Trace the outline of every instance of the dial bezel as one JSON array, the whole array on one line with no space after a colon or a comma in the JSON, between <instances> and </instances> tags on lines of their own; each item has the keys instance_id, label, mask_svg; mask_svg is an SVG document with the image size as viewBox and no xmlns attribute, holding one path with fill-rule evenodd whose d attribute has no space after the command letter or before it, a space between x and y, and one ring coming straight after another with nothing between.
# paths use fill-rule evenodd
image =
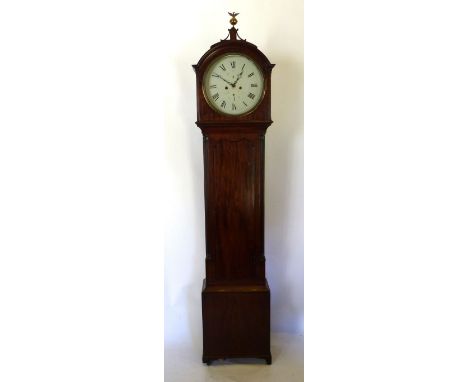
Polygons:
<instances>
[{"instance_id":1,"label":"dial bezel","mask_svg":"<svg viewBox=\"0 0 468 382\"><path fill-rule=\"evenodd\" d=\"M262 67L249 55L244 53L239 53L231 52L226 54L220 55L214 58L205 71L203 76L202 83L202 90L203 96L205 100L212 110L219 114L231 117L240 117L248 115L255 111L259 106L262 102L264 98L266 93L266 89L267 81L265 81L265 73ZM244 113L240 114L231 114L218 109L212 102L206 91L206 86L207 76L211 71L214 65L221 61L230 56L241 56L247 58L255 66L262 77L263 90L260 97L254 107Z\"/></svg>"}]
</instances>

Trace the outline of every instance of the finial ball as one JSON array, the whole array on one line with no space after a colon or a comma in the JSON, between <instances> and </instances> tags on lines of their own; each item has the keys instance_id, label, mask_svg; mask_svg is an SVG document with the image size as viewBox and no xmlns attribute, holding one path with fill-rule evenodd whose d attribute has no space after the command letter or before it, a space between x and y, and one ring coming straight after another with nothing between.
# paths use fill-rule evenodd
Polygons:
<instances>
[{"instance_id":1,"label":"finial ball","mask_svg":"<svg viewBox=\"0 0 468 382\"><path fill-rule=\"evenodd\" d=\"M228 12L229 15L232 16L230 20L230 24L234 26L235 24L236 26L237 22L236 16L240 14L239 13L233 12Z\"/></svg>"}]
</instances>

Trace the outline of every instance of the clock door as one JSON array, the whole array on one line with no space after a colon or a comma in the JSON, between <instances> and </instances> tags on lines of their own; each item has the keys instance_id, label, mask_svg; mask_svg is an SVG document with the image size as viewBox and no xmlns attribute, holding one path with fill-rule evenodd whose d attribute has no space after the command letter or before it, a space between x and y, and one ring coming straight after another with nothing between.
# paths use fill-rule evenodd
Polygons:
<instances>
[{"instance_id":1,"label":"clock door","mask_svg":"<svg viewBox=\"0 0 468 382\"><path fill-rule=\"evenodd\" d=\"M264 141L261 135L244 136L237 134L225 135L209 135L204 139L206 188L206 215L207 243L210 260L206 264L211 266L212 274L207 275L209 283L215 283L264 282L264 272L262 267L258 265L259 261L263 264L263 240L259 240L263 235L263 188L263 147Z\"/></svg>"}]
</instances>

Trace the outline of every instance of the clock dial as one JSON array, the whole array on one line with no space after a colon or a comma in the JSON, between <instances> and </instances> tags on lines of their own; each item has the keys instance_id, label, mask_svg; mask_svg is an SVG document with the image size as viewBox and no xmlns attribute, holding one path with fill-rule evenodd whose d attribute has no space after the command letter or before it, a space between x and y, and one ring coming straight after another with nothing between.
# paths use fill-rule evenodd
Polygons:
<instances>
[{"instance_id":1,"label":"clock dial","mask_svg":"<svg viewBox=\"0 0 468 382\"><path fill-rule=\"evenodd\" d=\"M262 99L264 92L264 81L263 74L259 67L251 59L244 55L238 54L229 54L216 59L210 66L205 73L203 81L203 89L204 97L212 108L221 113L231 115L241 115L246 114L255 109Z\"/></svg>"}]
</instances>

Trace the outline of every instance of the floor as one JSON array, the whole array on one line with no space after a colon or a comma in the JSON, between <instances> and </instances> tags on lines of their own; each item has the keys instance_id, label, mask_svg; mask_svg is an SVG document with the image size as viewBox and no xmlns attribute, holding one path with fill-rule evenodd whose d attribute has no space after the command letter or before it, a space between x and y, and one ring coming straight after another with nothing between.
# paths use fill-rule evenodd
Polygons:
<instances>
[{"instance_id":1,"label":"floor","mask_svg":"<svg viewBox=\"0 0 468 382\"><path fill-rule=\"evenodd\" d=\"M300 382L304 381L303 342L303 336L280 333L271 333L271 342L272 365L266 365L263 360L245 359L232 359L224 361L214 361L209 367L201 362L201 349L195 351L192 346L184 345L165 345L165 382L209 382L213 381L220 382L252 382L275 381Z\"/></svg>"}]
</instances>

